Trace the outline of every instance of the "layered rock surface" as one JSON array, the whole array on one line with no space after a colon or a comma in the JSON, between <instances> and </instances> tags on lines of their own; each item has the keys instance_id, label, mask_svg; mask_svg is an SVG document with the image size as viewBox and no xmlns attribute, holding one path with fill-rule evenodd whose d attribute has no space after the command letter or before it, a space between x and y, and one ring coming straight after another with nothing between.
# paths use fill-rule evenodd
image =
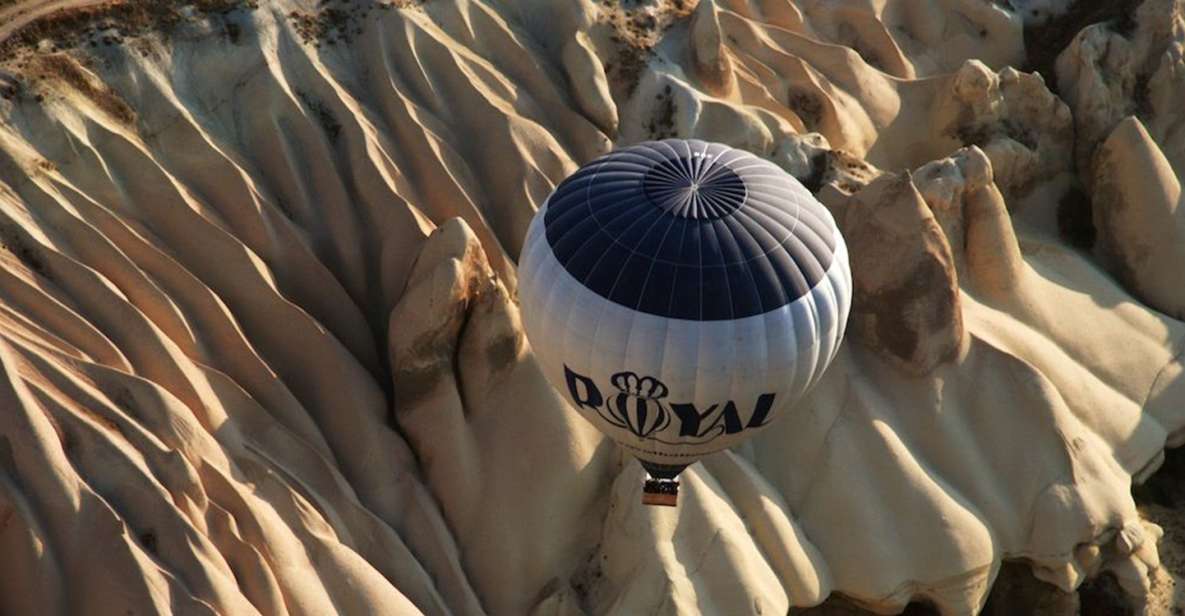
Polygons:
<instances>
[{"instance_id":1,"label":"layered rock surface","mask_svg":"<svg viewBox=\"0 0 1185 616\"><path fill-rule=\"evenodd\" d=\"M450 614L773 613L819 605L832 596L887 614L924 602L949 615L978 612L1006 561L1066 593L1108 571L1137 605L1158 583L1157 526L1141 520L1130 492L1185 435L1185 331L1180 294L1180 115L1174 100L1182 36L1180 3L1147 0L1126 35L1091 25L1058 60L1057 97L1042 77L1024 72L1023 13L989 1L787 2L781 0L312 2L199 2L177 11L109 6L51 20L8 40L0 104L0 613L411 613ZM671 135L718 140L765 155L799 177L833 211L851 246L856 292L850 336L818 388L790 415L741 450L714 455L688 470L678 510L639 505L640 468L565 406L539 373L519 323L514 263L530 217L559 180L614 145ZM1085 250L1061 234L1068 216L1098 236ZM1087 193L1089 210L1064 197Z\"/></svg>"}]
</instances>

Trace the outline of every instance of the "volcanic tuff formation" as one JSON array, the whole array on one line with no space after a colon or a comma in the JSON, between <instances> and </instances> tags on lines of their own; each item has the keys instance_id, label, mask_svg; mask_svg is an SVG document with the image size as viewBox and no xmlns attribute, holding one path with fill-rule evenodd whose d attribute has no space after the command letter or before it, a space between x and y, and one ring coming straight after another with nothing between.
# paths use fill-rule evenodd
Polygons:
<instances>
[{"instance_id":1,"label":"volcanic tuff formation","mask_svg":"<svg viewBox=\"0 0 1185 616\"><path fill-rule=\"evenodd\" d=\"M944 0L837 3L830 0L437 0L392 3L369 0L195 0L191 5L125 1L69 11L27 26L5 40L0 107L0 613L428 613L432 614L781 613L838 596L885 614L924 602L949 615L982 609L1001 567L1030 569L1069 611L1081 583L1109 571L1135 607L1162 608L1172 581L1158 566L1159 526L1140 518L1129 489L1158 469L1166 447L1185 443L1185 303L1181 167L1185 162L1185 11L1180 0L1146 0L1120 15L1063 2ZM856 293L847 341L820 385L795 411L741 450L715 455L686 472L680 508L655 510L639 505L640 468L567 408L542 378L518 321L515 263L531 215L563 177L614 146L668 135L721 141L765 156L799 177L832 211L850 246Z\"/></svg>"}]
</instances>

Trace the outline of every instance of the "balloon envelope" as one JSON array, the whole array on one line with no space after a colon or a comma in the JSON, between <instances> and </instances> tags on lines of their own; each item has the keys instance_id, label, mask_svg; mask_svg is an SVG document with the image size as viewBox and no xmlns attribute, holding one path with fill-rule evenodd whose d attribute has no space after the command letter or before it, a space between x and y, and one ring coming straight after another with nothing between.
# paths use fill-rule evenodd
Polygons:
<instances>
[{"instance_id":1,"label":"balloon envelope","mask_svg":"<svg viewBox=\"0 0 1185 616\"><path fill-rule=\"evenodd\" d=\"M546 376L582 415L651 468L661 465L678 469L709 453L736 445L764 427L799 399L820 377L838 349L850 307L851 279L846 246L829 212L797 180L770 162L724 145L692 140L663 140L620 149L593 161L562 182L532 220L520 258L519 293L525 331Z\"/></svg>"}]
</instances>

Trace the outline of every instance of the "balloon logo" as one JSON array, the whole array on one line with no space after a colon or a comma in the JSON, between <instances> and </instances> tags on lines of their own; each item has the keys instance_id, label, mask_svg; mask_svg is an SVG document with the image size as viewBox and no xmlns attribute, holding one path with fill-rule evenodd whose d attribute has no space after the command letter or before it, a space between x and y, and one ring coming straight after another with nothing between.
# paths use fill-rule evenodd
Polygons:
<instances>
[{"instance_id":1,"label":"balloon logo","mask_svg":"<svg viewBox=\"0 0 1185 616\"><path fill-rule=\"evenodd\" d=\"M524 329L543 374L572 408L638 460L658 485L645 484L644 503L673 504L677 474L701 457L737 445L768 428L777 418L794 415L795 406L822 377L839 349L850 310L852 283L846 245L829 211L800 182L772 162L730 146L696 140L649 141L618 149L584 165L558 185L533 218L519 257L518 293Z\"/></svg>"},{"instance_id":2,"label":"balloon logo","mask_svg":"<svg viewBox=\"0 0 1185 616\"><path fill-rule=\"evenodd\" d=\"M599 410L601 416L614 425L627 429L640 438L646 438L663 429L671 422L668 411L660 400L667 395L668 389L662 382L652 377L638 377L634 372L620 372L612 375L611 382L620 393L610 398L603 410Z\"/></svg>"}]
</instances>

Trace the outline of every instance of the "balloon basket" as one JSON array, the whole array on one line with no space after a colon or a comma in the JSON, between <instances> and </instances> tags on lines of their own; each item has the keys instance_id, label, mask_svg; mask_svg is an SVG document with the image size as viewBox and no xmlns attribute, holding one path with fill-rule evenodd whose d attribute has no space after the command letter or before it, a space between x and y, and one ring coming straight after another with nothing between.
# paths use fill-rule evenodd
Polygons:
<instances>
[{"instance_id":1,"label":"balloon basket","mask_svg":"<svg viewBox=\"0 0 1185 616\"><path fill-rule=\"evenodd\" d=\"M677 506L679 483L678 479L656 479L648 475L644 483L642 493L642 504L650 506Z\"/></svg>"}]
</instances>

